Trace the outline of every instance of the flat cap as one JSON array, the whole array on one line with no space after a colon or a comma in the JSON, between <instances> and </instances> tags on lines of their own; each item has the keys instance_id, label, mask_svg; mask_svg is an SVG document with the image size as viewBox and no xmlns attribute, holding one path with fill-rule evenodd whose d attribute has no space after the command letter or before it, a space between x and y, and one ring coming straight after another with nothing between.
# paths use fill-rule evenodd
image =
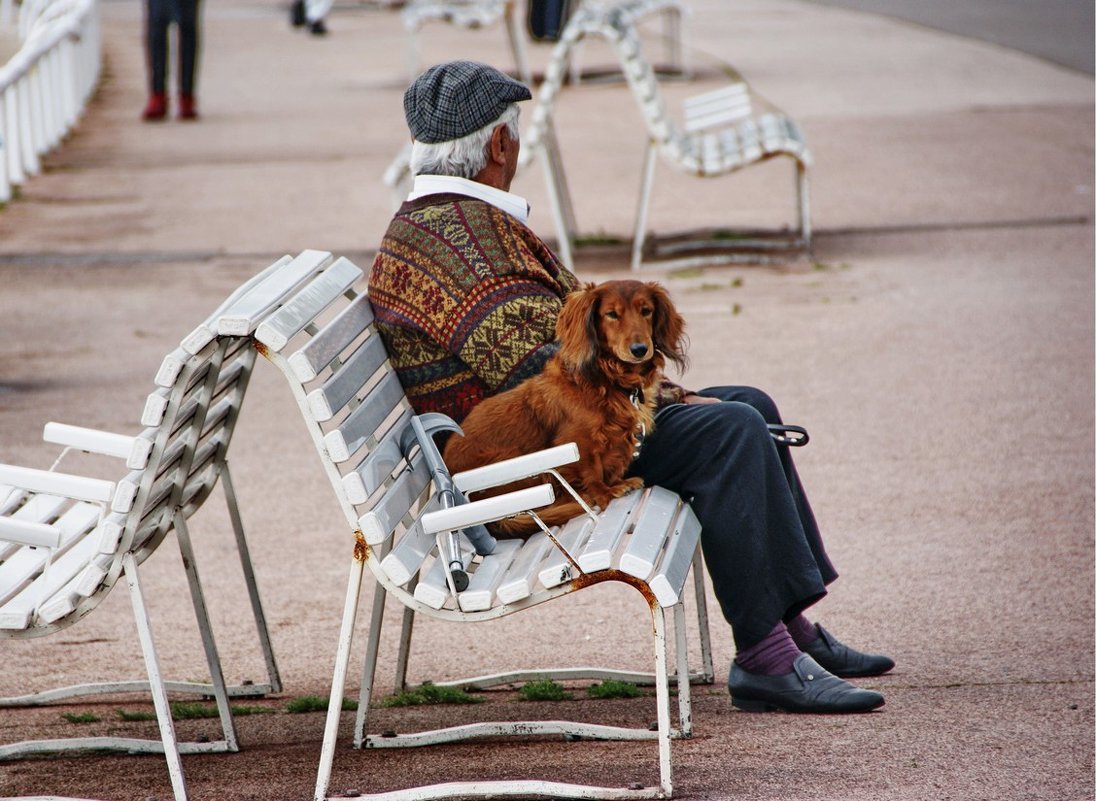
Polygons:
<instances>
[{"instance_id":1,"label":"flat cap","mask_svg":"<svg viewBox=\"0 0 1096 801\"><path fill-rule=\"evenodd\" d=\"M478 62L459 60L439 64L429 68L412 83L405 93L403 101L407 124L414 139L420 142L434 144L459 139L498 119L508 105L515 102L532 99L531 92L525 85L511 78L495 68Z\"/></svg>"}]
</instances>

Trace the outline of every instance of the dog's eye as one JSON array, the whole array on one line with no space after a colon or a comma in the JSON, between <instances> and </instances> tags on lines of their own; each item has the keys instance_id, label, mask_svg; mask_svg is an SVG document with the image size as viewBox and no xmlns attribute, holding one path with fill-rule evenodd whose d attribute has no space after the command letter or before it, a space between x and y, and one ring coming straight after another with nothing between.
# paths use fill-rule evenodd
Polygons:
<instances>
[{"instance_id":1,"label":"dog's eye","mask_svg":"<svg viewBox=\"0 0 1096 801\"><path fill-rule=\"evenodd\" d=\"M615 320L619 319L619 314L615 311L605 311L605 317L609 319Z\"/></svg>"},{"instance_id":2,"label":"dog's eye","mask_svg":"<svg viewBox=\"0 0 1096 801\"><path fill-rule=\"evenodd\" d=\"M652 315L653 311L650 307L644 307L639 310L642 317L648 317Z\"/></svg>"}]
</instances>

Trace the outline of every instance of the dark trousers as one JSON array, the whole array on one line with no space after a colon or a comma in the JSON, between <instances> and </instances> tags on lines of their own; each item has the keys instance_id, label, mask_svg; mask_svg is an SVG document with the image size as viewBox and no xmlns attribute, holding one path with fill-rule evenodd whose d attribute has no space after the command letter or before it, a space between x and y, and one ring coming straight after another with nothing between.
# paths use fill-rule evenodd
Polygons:
<instances>
[{"instance_id":1,"label":"dark trousers","mask_svg":"<svg viewBox=\"0 0 1096 801\"><path fill-rule=\"evenodd\" d=\"M654 431L647 437L629 471L649 484L665 486L689 501L702 526L701 545L714 592L730 625L739 651L758 642L781 620L788 620L819 599L837 575L824 550L818 528L787 447L775 445L766 424L783 422L773 401L762 391L748 387L715 387L697 393L724 401L708 405L677 404L658 410Z\"/></svg>"},{"instance_id":2,"label":"dark trousers","mask_svg":"<svg viewBox=\"0 0 1096 801\"><path fill-rule=\"evenodd\" d=\"M177 25L178 35L179 65L178 83L180 94L194 95L196 65L199 43L199 29L198 18L199 0L147 0L147 55L149 62L150 91L159 94L165 93L168 51L168 29L173 22Z\"/></svg>"}]
</instances>

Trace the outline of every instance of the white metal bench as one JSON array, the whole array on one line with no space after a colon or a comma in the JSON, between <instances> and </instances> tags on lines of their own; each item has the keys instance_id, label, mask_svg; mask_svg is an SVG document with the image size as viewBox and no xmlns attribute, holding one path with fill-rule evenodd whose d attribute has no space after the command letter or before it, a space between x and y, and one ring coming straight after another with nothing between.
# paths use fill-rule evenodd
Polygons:
<instances>
[{"instance_id":1,"label":"white metal bench","mask_svg":"<svg viewBox=\"0 0 1096 801\"><path fill-rule=\"evenodd\" d=\"M514 0L408 0L401 10L401 18L408 35L408 59L409 79L414 79L419 74L421 61L418 35L424 24L431 21L439 21L470 30L488 27L501 21L504 26L518 76L528 81L529 71L522 34L519 29L515 14Z\"/></svg>"},{"instance_id":2,"label":"white metal bench","mask_svg":"<svg viewBox=\"0 0 1096 801\"><path fill-rule=\"evenodd\" d=\"M264 317L326 265L328 255L309 251L294 259L285 256L242 286L163 360L141 415L142 430L135 437L52 423L45 426L45 440L70 449L124 459L125 467L113 481L62 473L57 460L49 471L0 464L0 638L31 638L63 630L94 610L121 576L128 585L148 680L106 682L76 686L0 700L0 707L24 706L95 694L151 690L159 724L160 740L102 737L31 741L0 746L0 759L48 752L95 749L165 753L176 801L187 798L180 754L239 750L228 697L281 691L281 686L227 461L227 453L256 358L249 336ZM186 521L201 507L219 480L227 503L268 675L267 683L227 687L224 680ZM162 678L137 569L173 530L179 544L212 682L168 682ZM224 739L214 742L176 743L167 692L201 693L216 698Z\"/></svg>"},{"instance_id":3,"label":"white metal bench","mask_svg":"<svg viewBox=\"0 0 1096 801\"><path fill-rule=\"evenodd\" d=\"M598 515L584 516L524 541L499 541L491 554L479 556L463 534L457 535L459 556L448 549L452 531L537 509L553 500L548 484L481 501L447 506L445 475L428 469L441 461L430 439L411 435L417 424L429 430L442 415L414 416L374 325L368 294L352 289L362 272L346 259L339 259L256 329L256 347L281 371L290 386L355 540L315 796L327 798L351 646L365 566L375 575L376 583L354 738L356 748L417 746L494 735L573 735L603 739L654 739L658 741L659 779L657 786L633 789L532 780L452 782L361 797L392 799L526 797L617 798L670 797L672 790L670 737L691 735L691 717L683 603L687 575L694 571L704 669L698 679L713 680L698 542L699 526L691 509L672 493L655 486L619 499ZM509 615L602 581L621 581L637 588L650 606L654 632L657 730L555 721L479 723L408 734L377 736L367 732L385 598L392 595L406 610L397 663L397 685L405 681L412 619L415 613L455 622L481 621ZM463 494L545 472L579 456L570 444L452 477ZM479 686L538 678L600 678L622 676L619 672L590 669L505 673L452 683ZM669 674L665 629L665 609L674 609L678 716L677 727L671 725ZM450 555L459 558L460 565L451 570Z\"/></svg>"},{"instance_id":4,"label":"white metal bench","mask_svg":"<svg viewBox=\"0 0 1096 801\"><path fill-rule=\"evenodd\" d=\"M774 232L750 232L750 236L735 236L716 240L690 241L661 248L667 254L684 250L719 250L719 253L658 262L660 266L764 260L765 252L809 252L811 236L808 175L811 157L799 128L790 117L762 101L744 81L685 100L682 126L667 112L654 70L644 55L635 23L637 14L649 12L653 0L630 0L615 3L583 5L570 19L553 54L553 63L566 63L579 43L589 36L603 37L612 45L643 118L648 140L633 238L632 269L641 268L647 239L647 220L657 155L685 174L706 178L722 176L781 155L795 161L798 227L787 235L774 236Z\"/></svg>"}]
</instances>

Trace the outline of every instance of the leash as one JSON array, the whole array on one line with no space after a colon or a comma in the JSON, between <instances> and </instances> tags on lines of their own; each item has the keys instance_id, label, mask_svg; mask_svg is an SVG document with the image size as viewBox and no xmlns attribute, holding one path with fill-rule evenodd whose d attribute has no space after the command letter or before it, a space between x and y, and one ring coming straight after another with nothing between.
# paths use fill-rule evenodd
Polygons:
<instances>
[{"instance_id":1,"label":"leash","mask_svg":"<svg viewBox=\"0 0 1096 801\"><path fill-rule=\"evenodd\" d=\"M640 421L637 426L633 451L633 459L639 457L643 442L647 434L647 430L644 423ZM638 411L645 398L641 387L634 387L629 396L629 400Z\"/></svg>"}]
</instances>

